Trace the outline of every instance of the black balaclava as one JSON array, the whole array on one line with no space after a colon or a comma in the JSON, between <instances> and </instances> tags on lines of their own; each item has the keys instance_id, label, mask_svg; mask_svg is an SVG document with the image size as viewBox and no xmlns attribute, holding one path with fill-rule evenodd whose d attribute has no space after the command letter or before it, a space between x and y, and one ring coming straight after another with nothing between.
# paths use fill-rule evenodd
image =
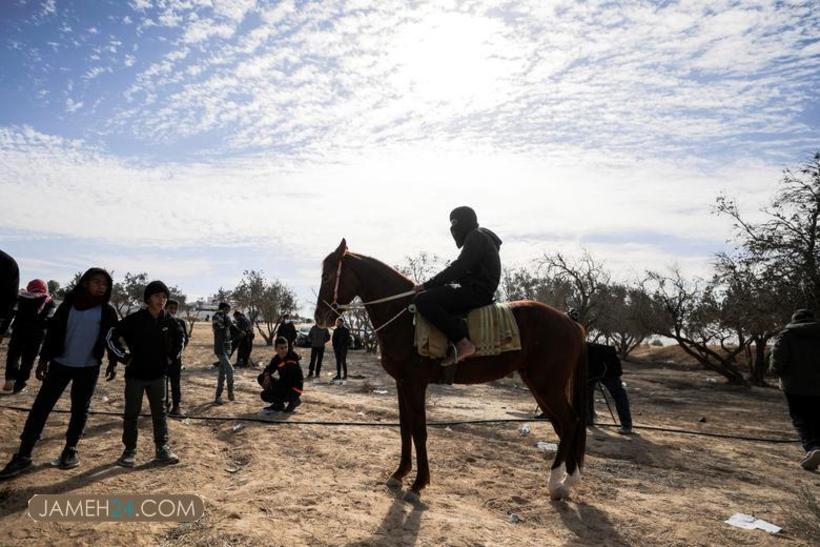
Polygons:
<instances>
[{"instance_id":1,"label":"black balaclava","mask_svg":"<svg viewBox=\"0 0 820 547\"><path fill-rule=\"evenodd\" d=\"M450 220L451 224L450 231L458 248L462 247L467 236L470 232L478 227L478 223L476 213L472 208L465 206L461 206L452 210L450 214Z\"/></svg>"}]
</instances>

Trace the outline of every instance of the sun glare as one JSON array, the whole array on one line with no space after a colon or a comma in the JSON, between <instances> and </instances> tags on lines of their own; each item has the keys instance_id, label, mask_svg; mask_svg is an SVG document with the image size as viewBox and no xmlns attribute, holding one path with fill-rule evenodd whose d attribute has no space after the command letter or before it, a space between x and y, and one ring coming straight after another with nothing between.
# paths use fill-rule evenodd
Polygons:
<instances>
[{"instance_id":1,"label":"sun glare","mask_svg":"<svg viewBox=\"0 0 820 547\"><path fill-rule=\"evenodd\" d=\"M423 103L456 103L478 107L488 106L499 100L505 90L510 84L515 65L513 61L500 57L498 52L510 51L510 45L495 23L489 19L461 14L443 14L429 17L422 21L409 24L398 31L395 46L391 53L394 57L394 65L398 67L394 82L396 87L405 98Z\"/></svg>"}]
</instances>

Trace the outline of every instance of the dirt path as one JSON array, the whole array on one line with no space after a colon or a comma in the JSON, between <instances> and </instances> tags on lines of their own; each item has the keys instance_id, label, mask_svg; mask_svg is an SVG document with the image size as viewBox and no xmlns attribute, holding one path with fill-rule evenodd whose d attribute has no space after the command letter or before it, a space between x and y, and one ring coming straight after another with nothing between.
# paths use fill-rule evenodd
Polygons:
<instances>
[{"instance_id":1,"label":"dirt path","mask_svg":"<svg viewBox=\"0 0 820 547\"><path fill-rule=\"evenodd\" d=\"M796 463L801 453L797 444L774 445L644 431L633 437L621 437L608 427L590 430L585 480L571 502L551 503L546 488L549 461L534 445L538 440L557 440L549 424L532 420L530 436L522 436L516 423L429 429L432 482L418 507L405 503L383 484L398 463L399 433L392 427L328 427L227 422L171 421L171 440L183 463L159 469L148 464L152 451L150 420L141 421L138 467L128 471L112 465L121 451L121 420L105 416L91 416L80 450L82 466L66 472L47 465L61 450L68 415L53 414L34 455L36 471L0 485L0 522L4 536L0 543L22 545L118 544L155 545L811 545L810 529L798 521L800 486L820 492L820 475L804 472ZM675 365L624 365L636 424L663 425L708 431L793 436L782 395L776 389L739 389L708 380L710 375ZM206 516L194 525L35 523L26 516L26 502L35 493L152 493L157 491L198 494L206 501ZM334 360L326 358L322 381L306 385L305 402L291 420L398 421L394 387L373 356L350 352L350 375L360 376L341 386L327 383ZM530 417L536 405L517 377L482 386L431 387L428 420ZM215 377L207 329L202 326L186 354L183 391L187 412L217 416L256 416L260 408L254 370L237 370L238 402L220 407L211 407ZM26 413L1 408L0 452L4 461L15 449ZM733 528L721 522L736 512L751 513L785 528L779 536ZM101 381L91 407L95 410L122 410L122 378L111 383ZM39 383L34 379L25 393L0 397L0 405L30 406ZM271 349L257 346L254 358L270 358ZM604 405L598 404L600 421L610 421ZM5 360L5 343L0 350L0 359ZM57 408L68 408L66 397Z\"/></svg>"}]
</instances>

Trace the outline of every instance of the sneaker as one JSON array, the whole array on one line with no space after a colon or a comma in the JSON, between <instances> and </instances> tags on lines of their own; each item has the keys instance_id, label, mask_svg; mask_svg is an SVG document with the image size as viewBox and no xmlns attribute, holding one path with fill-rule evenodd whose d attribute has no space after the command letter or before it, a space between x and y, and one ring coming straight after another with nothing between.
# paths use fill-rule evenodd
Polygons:
<instances>
[{"instance_id":1,"label":"sneaker","mask_svg":"<svg viewBox=\"0 0 820 547\"><path fill-rule=\"evenodd\" d=\"M225 404L223 400L219 397L217 397L214 401L213 405L223 405Z\"/></svg>"},{"instance_id":2,"label":"sneaker","mask_svg":"<svg viewBox=\"0 0 820 547\"><path fill-rule=\"evenodd\" d=\"M80 462L79 461L77 448L73 447L65 447L60 456L57 467L61 469L69 469L74 468L79 466Z\"/></svg>"},{"instance_id":3,"label":"sneaker","mask_svg":"<svg viewBox=\"0 0 820 547\"><path fill-rule=\"evenodd\" d=\"M12 389L12 394L17 394L25 391L26 389L26 383L18 384L15 383Z\"/></svg>"},{"instance_id":4,"label":"sneaker","mask_svg":"<svg viewBox=\"0 0 820 547\"><path fill-rule=\"evenodd\" d=\"M820 449L814 449L807 452L805 456L801 461L801 466L805 469L809 471L813 471L817 469L820 464Z\"/></svg>"},{"instance_id":5,"label":"sneaker","mask_svg":"<svg viewBox=\"0 0 820 547\"><path fill-rule=\"evenodd\" d=\"M633 435L634 433L631 427L626 427L620 426L617 430L618 433L622 435Z\"/></svg>"},{"instance_id":6,"label":"sneaker","mask_svg":"<svg viewBox=\"0 0 820 547\"><path fill-rule=\"evenodd\" d=\"M235 401L235 396L233 390L229 390L228 393L228 400L232 402Z\"/></svg>"},{"instance_id":7,"label":"sneaker","mask_svg":"<svg viewBox=\"0 0 820 547\"><path fill-rule=\"evenodd\" d=\"M342 380L342 377L338 375L337 375L331 380L333 381L337 381Z\"/></svg>"},{"instance_id":8,"label":"sneaker","mask_svg":"<svg viewBox=\"0 0 820 547\"><path fill-rule=\"evenodd\" d=\"M120 466L123 467L131 468L135 466L136 450L125 449L121 456L115 463Z\"/></svg>"},{"instance_id":9,"label":"sneaker","mask_svg":"<svg viewBox=\"0 0 820 547\"><path fill-rule=\"evenodd\" d=\"M5 392L9 392L13 390L14 386L14 380L6 380L3 386L3 391Z\"/></svg>"},{"instance_id":10,"label":"sneaker","mask_svg":"<svg viewBox=\"0 0 820 547\"><path fill-rule=\"evenodd\" d=\"M309 374L307 376L308 379L312 379L314 376L313 372L309 372Z\"/></svg>"},{"instance_id":11,"label":"sneaker","mask_svg":"<svg viewBox=\"0 0 820 547\"><path fill-rule=\"evenodd\" d=\"M302 404L302 403L301 399L296 399L292 401L284 408L284 412L289 413L293 412L296 408Z\"/></svg>"},{"instance_id":12,"label":"sneaker","mask_svg":"<svg viewBox=\"0 0 820 547\"><path fill-rule=\"evenodd\" d=\"M179 405L174 405L171 409L169 415L170 417L179 418L183 418L184 414L182 413Z\"/></svg>"},{"instance_id":13,"label":"sneaker","mask_svg":"<svg viewBox=\"0 0 820 547\"><path fill-rule=\"evenodd\" d=\"M345 373L342 378L344 380L346 380L348 377L346 373Z\"/></svg>"},{"instance_id":14,"label":"sneaker","mask_svg":"<svg viewBox=\"0 0 820 547\"><path fill-rule=\"evenodd\" d=\"M21 456L15 453L11 460L0 472L0 480L8 479L17 476L32 466L32 461L30 457Z\"/></svg>"},{"instance_id":15,"label":"sneaker","mask_svg":"<svg viewBox=\"0 0 820 547\"><path fill-rule=\"evenodd\" d=\"M163 445L156 448L155 462L166 465L175 464L179 462L179 458L171 449L168 445Z\"/></svg>"}]
</instances>

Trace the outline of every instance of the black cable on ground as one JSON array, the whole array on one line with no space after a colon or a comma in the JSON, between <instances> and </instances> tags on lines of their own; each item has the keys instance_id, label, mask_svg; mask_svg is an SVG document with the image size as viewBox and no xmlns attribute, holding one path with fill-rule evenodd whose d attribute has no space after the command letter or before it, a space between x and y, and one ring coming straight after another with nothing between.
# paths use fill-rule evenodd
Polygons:
<instances>
[{"instance_id":1,"label":"black cable on ground","mask_svg":"<svg viewBox=\"0 0 820 547\"><path fill-rule=\"evenodd\" d=\"M282 420L274 420L252 416L205 416L185 415L183 419L207 421L219 421L223 422L236 421L281 425L310 425L334 427L338 426L357 427L400 427L399 422L354 422L303 420L298 421ZM653 431L746 441L777 444L798 443L798 439L769 438L696 431L676 428L642 425L633 425L633 429L641 429ZM427 425L431 427L448 427L453 426L548 421L543 419L529 418L502 418L496 419L462 420L452 421L428 421ZM97 415L121 417L123 412L97 411L89 411L89 415ZM28 412L30 408L0 404L0 408L24 412ZM619 427L619 424L607 424L595 423L594 427ZM70 413L69 410L56 409L51 412ZM142 417L150 417L150 414L141 414Z\"/></svg>"}]
</instances>

